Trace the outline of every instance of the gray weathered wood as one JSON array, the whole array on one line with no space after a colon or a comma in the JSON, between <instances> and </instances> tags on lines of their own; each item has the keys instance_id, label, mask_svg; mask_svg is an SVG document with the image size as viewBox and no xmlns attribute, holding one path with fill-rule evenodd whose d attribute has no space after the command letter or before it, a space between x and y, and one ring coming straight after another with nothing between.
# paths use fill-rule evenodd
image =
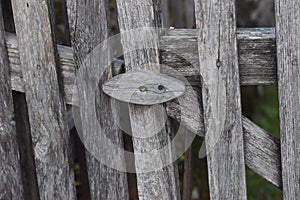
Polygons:
<instances>
[{"instance_id":1,"label":"gray weathered wood","mask_svg":"<svg viewBox=\"0 0 300 200\"><path fill-rule=\"evenodd\" d=\"M110 80L105 83L102 88L105 93L110 96L121 101L133 104L142 105L152 105L164 103L171 100L179 97L183 95L185 91L185 84L181 81L172 77L161 74L155 73L151 71L139 71L137 72L129 72L116 76Z\"/></svg>"},{"instance_id":2,"label":"gray weathered wood","mask_svg":"<svg viewBox=\"0 0 300 200\"><path fill-rule=\"evenodd\" d=\"M0 156L1 160L0 165L0 177L1 181L0 188L0 199L24 199L23 193L23 189L21 179L21 173L19 149L17 144L16 131L14 116L13 100L12 96L10 75L9 70L8 55L5 47L4 34L4 27L2 13L2 7L0 2L0 92Z\"/></svg>"},{"instance_id":3,"label":"gray weathered wood","mask_svg":"<svg viewBox=\"0 0 300 200\"><path fill-rule=\"evenodd\" d=\"M300 83L300 23L299 25L300 17L300 2L297 0L275 0L276 20L277 55L278 67L278 89L279 97L280 127L281 149L282 171L283 199L288 200L296 200L300 199L300 134L299 136L300 128L300 122L299 124L300 116L300 89L299 91Z\"/></svg>"},{"instance_id":4,"label":"gray weathered wood","mask_svg":"<svg viewBox=\"0 0 300 200\"><path fill-rule=\"evenodd\" d=\"M247 29L238 29L237 38L238 36L240 81L241 85L263 85L276 84L277 80L276 59L275 32L273 28L251 28ZM196 34L196 30L188 29L169 30L166 35L161 37L160 41L161 57L161 62L175 69L186 77L192 85L198 86L200 82L199 71L199 64ZM14 34L5 33L6 45L9 57L11 73L12 85L13 90L24 92L24 84L21 71L19 56L19 52L17 40ZM72 91L75 75L75 71L72 48L64 46L57 45L64 81L66 101L67 103L72 104Z\"/></svg>"},{"instance_id":5,"label":"gray weathered wood","mask_svg":"<svg viewBox=\"0 0 300 200\"><path fill-rule=\"evenodd\" d=\"M282 186L281 175L281 167L280 148L280 144L279 140L255 124L245 117L243 116L242 118L244 137L245 159L246 165L251 169L264 178L279 188L283 187Z\"/></svg>"},{"instance_id":6,"label":"gray weathered wood","mask_svg":"<svg viewBox=\"0 0 300 200\"><path fill-rule=\"evenodd\" d=\"M268 145L263 144L253 149L253 151L247 152L247 137L245 140L246 161L247 165L253 165L250 168L278 187L281 185L280 170L278 162L280 162L277 157L270 156L266 152L271 151L275 156L277 151L276 148L272 149L264 149L263 147ZM179 120L182 117L182 122L193 132L203 136L203 123L199 121L203 120L202 114L199 118L194 111L193 107L195 104L188 95L185 95L185 100L186 104L182 105L188 112L183 116L180 116L180 107L176 104L172 103L167 106L168 115ZM12 74L12 87L14 90L24 92L24 85L21 72L20 70L18 45L15 36L11 34L6 34L6 43L9 54L11 72ZM60 56L60 61L63 68L63 73L65 86L66 98L67 103L72 104L72 88L74 80L75 66L74 68L72 49L64 46L58 45L58 48ZM252 34L242 34L243 30L240 30L239 34L244 35L245 38L245 44L250 47L253 46L253 51L258 52L259 56L259 49L254 48L257 41L264 41L270 45L275 47L274 29L269 29L270 31L263 29L244 29ZM253 84L270 84L276 82L276 74L273 76L273 71L276 71L275 66L270 65L270 70L264 70L267 64L265 66L258 63L249 63L248 66L254 66L256 65L261 66L258 72L254 67L250 76L256 77L260 72L267 74L253 82ZM172 36L162 37L161 41L168 40L165 38L173 38L172 41L175 41L176 35L179 36L179 40L188 42L189 41L196 42L195 34L195 30L173 30L167 34ZM271 162L257 162L252 159L247 159L247 155L251 156L252 154L259 155L269 156L268 160ZM255 129L250 130L246 129L249 133L249 137L257 138L268 137L261 135L256 136L254 135L265 132L256 132ZM189 80L191 80L188 76L197 73L187 69L186 71L176 68L179 71L186 75ZM276 143L276 139L270 136L270 142ZM265 63L263 56L261 60L260 58L255 61ZM168 55L172 57L174 55L170 54L164 54L167 60ZM247 78L247 74L241 74L241 77ZM268 176L270 170L275 172ZM240 64L240 71L243 71L242 66ZM253 126L260 130L256 125L252 123ZM170 45L174 45L174 43L169 42ZM246 84L248 83L242 82L240 84ZM253 34L253 37L247 37ZM250 38L259 38L254 40ZM163 45L167 46L163 41ZM182 68L186 66L182 64ZM260 163L266 164L262 166ZM246 43L249 40L249 44ZM266 54L260 54L264 56ZM270 73L264 73L270 71ZM193 81L192 84L196 84ZM260 156L257 157L259 160ZM169 48L173 51L171 47ZM170 63L172 59L168 62Z\"/></svg>"},{"instance_id":7,"label":"gray weathered wood","mask_svg":"<svg viewBox=\"0 0 300 200\"><path fill-rule=\"evenodd\" d=\"M280 151L279 140L255 124L245 117L242 117L243 131L244 132L245 158L246 165L255 172L276 186L281 188L281 166ZM204 137L204 126L202 109L200 109L200 112L195 112L195 107L194 109L195 102L192 102L190 97L191 95L189 89L182 97L181 104L175 101L167 102L167 113L170 117L175 119L181 123L185 126L192 132L199 135L200 137ZM200 91L198 91L198 96L201 97ZM199 99L199 104L201 104L202 99ZM181 108L185 110L185 112L181 112Z\"/></svg>"},{"instance_id":8,"label":"gray weathered wood","mask_svg":"<svg viewBox=\"0 0 300 200\"><path fill-rule=\"evenodd\" d=\"M246 189L245 170L243 137L241 117L240 87L239 80L238 56L236 34L235 9L235 0L195 0L196 21L198 32L198 49L200 64L201 83L202 85L203 112L205 128L205 142L208 166L210 194L210 199L246 199Z\"/></svg>"},{"instance_id":9,"label":"gray weathered wood","mask_svg":"<svg viewBox=\"0 0 300 200\"><path fill-rule=\"evenodd\" d=\"M22 73L27 104L35 158L36 169L40 198L43 199L75 199L74 176L73 171L72 160L70 157L69 133L65 119L65 106L63 98L63 93L60 87L59 80L58 57L52 27L54 16L51 1L45 0L38 1L32 0L25 1L21 0L13 0L12 4L19 46L20 62L22 66Z\"/></svg>"},{"instance_id":10,"label":"gray weathered wood","mask_svg":"<svg viewBox=\"0 0 300 200\"><path fill-rule=\"evenodd\" d=\"M82 68L87 66L81 64L88 54L98 45L108 37L108 29L107 24L108 22L106 9L107 7L104 0L99 0L91 1L81 0L75 1L71 0L67 0L68 14L70 27L71 41L74 51L74 60L77 68ZM86 153L89 183L91 196L92 199L129 199L128 195L127 176L125 172L121 172L106 166L94 157L94 152L96 151L97 145L96 145L91 149L87 148ZM108 136L112 142L122 148L123 148L123 140L122 133L114 120L110 104L110 98L103 93L101 88L103 83L112 76L111 71L106 71L103 75L100 81L98 94L96 100L98 106L96 111L90 111L96 113L99 117L99 121L104 130L104 134ZM91 131L89 138L93 139L101 137L97 132L93 133ZM88 122L91 121L89 117L93 117L93 115L82 118L82 121ZM79 90L80 97L85 97L83 90ZM71 70L65 73L66 75L73 72ZM124 158L112 158L117 160L121 160ZM93 65L88 66L92 71ZM105 59L102 57L98 57L95 59ZM83 142L86 146L88 140ZM64 61L68 62L68 58ZM83 69L88 71L90 69ZM68 95L72 95L70 92Z\"/></svg>"},{"instance_id":11,"label":"gray weathered wood","mask_svg":"<svg viewBox=\"0 0 300 200\"><path fill-rule=\"evenodd\" d=\"M259 84L264 85L275 84L277 80L276 67L276 56L275 33L274 28L243 28L237 30L239 61L240 83L243 85L257 85ZM181 72L189 81L193 85L199 85L200 81L199 70L199 64L197 44L196 29L176 29L167 31L166 35L162 36L160 40L161 58L162 56L161 62Z\"/></svg>"},{"instance_id":12,"label":"gray weathered wood","mask_svg":"<svg viewBox=\"0 0 300 200\"><path fill-rule=\"evenodd\" d=\"M124 56L127 70L131 70L135 71L144 69L160 72L158 46L158 36L156 31L146 31L136 37L137 32L132 32L126 33L124 32L136 28L152 27L159 26L157 18L159 18L152 5L160 1L145 0L143 1L137 0L127 1L121 0L117 0L119 25L121 33L125 33L122 36L122 44L125 52ZM163 105L151 106L139 106L130 104L129 109L133 138L132 137L133 142L134 152L137 154L154 151L166 145L171 141L163 123L161 123L164 110ZM137 182L139 199L179 199L179 189L177 184L175 172L173 164L164 167L148 173L143 173L142 169L147 165L144 160L140 160L135 156L135 167L138 172L137 175ZM166 157L162 154L161 158L158 158L161 163L165 161ZM154 130L161 124L160 131ZM151 135L154 137L144 138L140 137ZM146 49L142 49L136 50L139 46ZM150 121L152 125L146 124ZM151 164L155 166L156 162Z\"/></svg>"}]
</instances>

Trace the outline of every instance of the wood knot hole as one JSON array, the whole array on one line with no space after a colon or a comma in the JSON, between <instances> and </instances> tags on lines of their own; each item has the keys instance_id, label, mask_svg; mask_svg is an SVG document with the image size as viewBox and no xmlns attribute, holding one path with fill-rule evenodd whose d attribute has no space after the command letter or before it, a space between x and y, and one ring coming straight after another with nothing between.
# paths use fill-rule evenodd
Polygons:
<instances>
[{"instance_id":1,"label":"wood knot hole","mask_svg":"<svg viewBox=\"0 0 300 200\"><path fill-rule=\"evenodd\" d=\"M298 64L298 60L296 59L295 58L292 62L293 67L294 66L297 66Z\"/></svg>"},{"instance_id":2,"label":"wood knot hole","mask_svg":"<svg viewBox=\"0 0 300 200\"><path fill-rule=\"evenodd\" d=\"M27 8L30 6L28 5L30 4L26 3Z\"/></svg>"},{"instance_id":3,"label":"wood knot hole","mask_svg":"<svg viewBox=\"0 0 300 200\"><path fill-rule=\"evenodd\" d=\"M146 92L148 90L146 86L140 86L138 89L142 92Z\"/></svg>"},{"instance_id":4,"label":"wood knot hole","mask_svg":"<svg viewBox=\"0 0 300 200\"><path fill-rule=\"evenodd\" d=\"M165 89L166 88L162 85L158 85L158 87L157 87L159 91L164 91Z\"/></svg>"}]
</instances>

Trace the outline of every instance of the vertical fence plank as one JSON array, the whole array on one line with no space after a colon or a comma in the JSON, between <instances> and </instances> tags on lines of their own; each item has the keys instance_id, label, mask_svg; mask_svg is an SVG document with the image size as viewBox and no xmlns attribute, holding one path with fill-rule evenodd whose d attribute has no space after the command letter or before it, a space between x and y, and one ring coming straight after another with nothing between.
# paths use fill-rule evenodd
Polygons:
<instances>
[{"instance_id":1,"label":"vertical fence plank","mask_svg":"<svg viewBox=\"0 0 300 200\"><path fill-rule=\"evenodd\" d=\"M299 136L300 128L300 109L299 111L300 103L300 37L300 27L299 23L300 19L300 2L297 0L275 0L276 20L277 55L278 67L278 84L279 100L280 122L281 151L282 171L283 200L296 200L300 199L300 134Z\"/></svg>"},{"instance_id":2,"label":"vertical fence plank","mask_svg":"<svg viewBox=\"0 0 300 200\"><path fill-rule=\"evenodd\" d=\"M24 199L21 178L20 158L18 150L14 117L13 101L11 87L8 58L5 46L4 35L4 27L2 13L1 2L0 4L0 156L1 160L0 165L0 199Z\"/></svg>"},{"instance_id":3,"label":"vertical fence plank","mask_svg":"<svg viewBox=\"0 0 300 200\"><path fill-rule=\"evenodd\" d=\"M119 26L121 33L125 33L122 36L122 42L123 48L126 53L124 54L126 66L126 71L131 70L135 71L140 70L146 70L160 71L158 63L159 63L158 48L158 34L150 31L148 34L138 34L125 32L135 28L154 27L160 25L160 17L156 11L158 11L157 6L159 5L159 1L145 0L130 0L132 1L117 0ZM132 127L134 153L146 153L164 146L170 142L169 136L165 127L158 133L154 136L149 138L139 138L139 135L151 135L155 130L154 126L161 123L164 106L160 105L150 107L146 106L129 105L130 118ZM163 168L155 171L144 173L137 173L137 183L139 199L179 199L180 194L176 178L175 165L172 164ZM144 163L135 159L135 165L137 172L147 163ZM132 52L132 48L137 46L143 46L145 49L133 50ZM151 122L152 127L146 124L142 124L141 122ZM163 155L160 160L166 159ZM148 67L147 63L153 64ZM134 124L139 124L139 126L134 126ZM157 163L152 163L150 164L154 165ZM156 66L152 65L156 63ZM150 46L151 48L146 48Z\"/></svg>"},{"instance_id":4,"label":"vertical fence plank","mask_svg":"<svg viewBox=\"0 0 300 200\"><path fill-rule=\"evenodd\" d=\"M89 53L108 37L108 17L106 1L102 0L87 1L85 0L67 0L68 15L70 27L71 43L74 49L75 61L77 67L81 67L80 64ZM87 150L85 150L86 155L90 190L92 199L128 199L129 197L127 180L127 176L125 172L121 172L108 167L101 163L94 157L92 153ZM97 96L97 101L96 111L105 133L104 134L110 137L113 143L123 148L123 139L121 130L118 127L114 120L110 102L110 98L103 93L101 88L103 83L112 76L109 71L105 71L99 83L99 93ZM107 59L102 57L97 57L97 59ZM89 120L88 118L82 120Z\"/></svg>"},{"instance_id":5,"label":"vertical fence plank","mask_svg":"<svg viewBox=\"0 0 300 200\"><path fill-rule=\"evenodd\" d=\"M22 68L23 77L25 84L26 99L28 106L28 111L33 144L40 199L75 199L74 179L73 168L70 156L69 134L65 118L65 106L61 89L58 81L59 75L58 71L57 52L52 25L54 17L53 12L52 1L48 0L39 0L41 1L31 0L26 1L20 0L14 0L12 1L16 31L18 37L20 57Z\"/></svg>"},{"instance_id":6,"label":"vertical fence plank","mask_svg":"<svg viewBox=\"0 0 300 200\"><path fill-rule=\"evenodd\" d=\"M243 136L241 118L241 110L239 81L238 60L236 36L235 9L234 0L195 0L195 11L198 33L198 46L200 62L200 73L202 77L202 86L204 117L206 133L205 138L209 177L210 195L211 199L246 199L245 166L244 159Z\"/></svg>"}]
</instances>

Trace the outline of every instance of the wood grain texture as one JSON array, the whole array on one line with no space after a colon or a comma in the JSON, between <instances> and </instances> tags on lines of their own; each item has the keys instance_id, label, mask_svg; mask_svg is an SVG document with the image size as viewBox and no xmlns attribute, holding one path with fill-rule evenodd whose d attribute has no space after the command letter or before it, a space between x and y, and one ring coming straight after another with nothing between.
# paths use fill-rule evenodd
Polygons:
<instances>
[{"instance_id":1,"label":"wood grain texture","mask_svg":"<svg viewBox=\"0 0 300 200\"><path fill-rule=\"evenodd\" d=\"M138 72L130 72L118 75L114 77L103 85L102 89L106 94L115 99L125 102L133 104L142 105L152 105L164 103L173 99L175 99L183 95L185 91L185 84L181 81L170 76L164 74L156 73L149 71L144 72L140 71Z\"/></svg>"},{"instance_id":2,"label":"wood grain texture","mask_svg":"<svg viewBox=\"0 0 300 200\"><path fill-rule=\"evenodd\" d=\"M117 0L119 25L121 33L123 33L121 40L125 54L126 69L135 71L142 70L150 70L160 72L158 46L158 36L156 31L142 29L143 33L138 35L137 32L125 32L135 28L155 27L159 26L159 21L160 17L157 11L157 4L160 1L144 0L145 1L135 0L129 1ZM160 104L155 106L139 106L130 104L129 109L133 139L133 146L135 154L144 153L148 153L159 149L169 144L170 138L164 125L162 116L165 108ZM162 169L158 169L155 171L144 173L140 171L148 164L144 160L140 160L135 157L135 170L142 173L137 173L138 196L140 200L149 199L179 199L179 188L177 184L175 168L173 164L166 166ZM160 163L166 161L166 156L162 155L159 159ZM153 136L146 138L140 138L144 136ZM156 130L159 125L161 129ZM157 164L151 163L155 166ZM141 49L137 48L145 47Z\"/></svg>"},{"instance_id":3,"label":"wood grain texture","mask_svg":"<svg viewBox=\"0 0 300 200\"><path fill-rule=\"evenodd\" d=\"M91 66L81 65L86 56L98 45L108 37L108 29L107 25L108 21L106 9L108 8L104 0L89 1L83 0L72 1L74 0L67 0L68 15L71 39L71 43L74 50L74 56L75 68L88 71L94 68L93 62L91 60ZM92 150L86 147L85 155L86 153L87 166L91 198L92 200L101 199L129 199L126 173L118 171L107 166L95 158L93 153L97 151L97 145L95 145ZM112 76L111 71L106 71L99 82L96 100L96 110L86 112L91 113L95 112L106 136L116 145L123 148L123 138L121 130L118 127L113 117L111 106L110 98L102 92L102 84ZM102 138L97 132L89 132L91 139ZM81 118L82 122L89 124L90 118L94 115L90 115ZM79 96L83 98L85 97L84 90L79 90ZM110 59L109 58L98 57L95 59ZM88 139L84 143L86 146L89 141ZM112 159L122 160L123 158L115 158ZM72 74L72 71L67 72ZM68 93L68 96L73 94ZM64 60L67 62L68 58Z\"/></svg>"},{"instance_id":4,"label":"wood grain texture","mask_svg":"<svg viewBox=\"0 0 300 200\"><path fill-rule=\"evenodd\" d=\"M17 144L16 131L12 93L11 88L11 84L7 51L6 52L4 37L4 27L2 13L2 7L0 2L0 92L0 155L1 159L0 166L0 177L1 181L0 188L0 199L24 199L23 187L21 180L21 173L19 149Z\"/></svg>"},{"instance_id":5,"label":"wood grain texture","mask_svg":"<svg viewBox=\"0 0 300 200\"><path fill-rule=\"evenodd\" d=\"M256 172L261 171L259 174L266 179L270 181L279 188L281 184L281 177L279 165L280 159L269 157L270 162L261 162L267 166L265 166L251 159L247 159L247 155L252 156L252 154L269 156L264 151L278 152L277 148L268 150L262 147L269 145L260 145L251 152L247 152L247 137L245 140L246 165L253 165L250 168ZM203 137L204 136L203 127L203 115L199 116L195 114L193 107L195 105L187 93L184 101L186 104L182 105L188 112L181 116L180 108L178 104L174 103L170 103L167 107L168 115L180 121L180 116L183 123L193 132L198 134ZM19 48L14 34L6 34L6 45L9 55L11 73L12 85L13 90L24 92L24 84L22 76L19 58ZM72 90L75 74L75 70L73 58L73 50L69 47L58 45L61 65L62 66L66 96L66 102L69 104L73 104L72 99ZM274 29L270 27L269 31L265 29L254 29L242 29L238 31L238 41L244 38L246 42L238 46L247 49L248 47L242 45L253 46L252 50L258 52L258 55L264 56L264 54L259 54L259 49L254 48L257 41L261 41L273 47L275 43ZM196 42L196 30L170 30L167 36L163 36L161 39L161 44L170 50L174 51L172 46L177 37L181 44L189 41ZM249 66L261 66L257 72L258 68L253 68L251 76L256 77L260 72L266 74L264 77L252 81L255 84L263 83L264 84L271 84L276 83L276 74L272 73L276 70L275 66L270 65L270 73L264 70L266 65L262 65L259 63L248 63ZM177 67L181 67L183 68L190 65L170 65L187 76L191 84L195 85L198 82L191 82L193 74L199 73L191 70L187 67L185 71ZM172 56L177 59L173 54L166 52L163 56L163 62L171 64L172 58L169 61L165 60ZM241 72L241 84L249 84L244 81L248 75ZM264 136L252 136L258 133L254 131L249 131L249 136L255 138ZM275 138L271 137L269 142L277 143ZM269 170L274 171L274 175L268 176ZM253 60L265 63L263 56L262 59ZM199 90L199 86L195 86L195 90ZM242 65L240 65L240 71L243 71ZM274 63L275 60L270 60L270 63ZM251 32L249 33L243 34L244 31ZM253 126L259 128L259 127L252 123ZM179 58L178 62L182 63ZM198 58L196 54L194 58ZM116 71L120 71L120 69L116 69ZM187 52L191 54L194 52ZM199 65L197 62L195 66ZM257 38L254 41L253 38ZM271 163L277 163L274 165ZM265 51L268 52L267 48Z\"/></svg>"},{"instance_id":6,"label":"wood grain texture","mask_svg":"<svg viewBox=\"0 0 300 200\"><path fill-rule=\"evenodd\" d=\"M238 29L237 36L238 40L239 58L240 80L241 85L268 85L277 83L276 49L275 40L275 32L274 28L250 28L248 29ZM193 86L199 86L200 81L198 52L197 45L196 30L190 29L176 29L174 30L169 30L165 35L160 38L161 60L160 62L175 69L186 77ZM72 105L73 90L72 92L75 76L75 68L73 56L73 49L67 46L57 45L64 83L66 102ZM24 92L24 83L21 71L18 42L14 34L6 33L5 37L6 41L6 47L8 52L10 64L12 87L14 91ZM114 71L123 71L118 66ZM166 71L162 66L162 72Z\"/></svg>"},{"instance_id":7,"label":"wood grain texture","mask_svg":"<svg viewBox=\"0 0 300 200\"><path fill-rule=\"evenodd\" d=\"M245 162L247 166L259 175L270 182L276 186L280 188L282 187L281 182L281 170L280 147L279 140L243 116L242 119L244 138ZM200 112L195 112L195 108L192 106L196 104L190 100L191 93L188 90L182 98L181 104L175 101L167 102L167 115L176 120L189 129L193 133L198 135L203 138L205 134L204 126L202 109L200 109ZM200 106L202 102L201 95L201 91L198 90L197 92L198 96ZM185 110L185 112L181 112L181 110Z\"/></svg>"},{"instance_id":8,"label":"wood grain texture","mask_svg":"<svg viewBox=\"0 0 300 200\"><path fill-rule=\"evenodd\" d=\"M198 32L198 48L200 64L200 71L202 86L203 111L205 130L205 142L208 166L210 197L212 199L246 199L246 186L245 173L244 150L243 134L242 130L240 92L237 43L236 36L235 7L235 0L195 0L196 21Z\"/></svg>"},{"instance_id":9,"label":"wood grain texture","mask_svg":"<svg viewBox=\"0 0 300 200\"><path fill-rule=\"evenodd\" d=\"M274 28L244 28L240 29L237 29L238 49L239 59L239 65L240 81L241 85L265 85L276 84L277 78L275 32ZM161 63L169 66L177 70L185 76L192 85L199 85L200 81L198 52L197 45L197 31L194 29L176 29L167 31L165 35L161 37L160 41L161 59Z\"/></svg>"},{"instance_id":10,"label":"wood grain texture","mask_svg":"<svg viewBox=\"0 0 300 200\"><path fill-rule=\"evenodd\" d=\"M300 89L299 91L300 83L300 27L299 23L300 19L300 2L296 0L276 0L275 5L277 49L278 73L278 83L279 105L281 149L282 169L283 200L293 200L300 199L300 134L299 136L300 126L299 122L300 118Z\"/></svg>"},{"instance_id":11,"label":"wood grain texture","mask_svg":"<svg viewBox=\"0 0 300 200\"><path fill-rule=\"evenodd\" d=\"M40 199L76 199L75 193L73 167L70 156L69 134L65 118L65 107L61 85L59 83L59 69L57 53L52 27L54 16L51 1L45 0L38 1L32 0L27 1L19 0L12 1L16 31L18 38L21 69L24 83L24 90L26 93L26 99L28 106L28 111L34 151L36 171L39 189Z\"/></svg>"}]
</instances>

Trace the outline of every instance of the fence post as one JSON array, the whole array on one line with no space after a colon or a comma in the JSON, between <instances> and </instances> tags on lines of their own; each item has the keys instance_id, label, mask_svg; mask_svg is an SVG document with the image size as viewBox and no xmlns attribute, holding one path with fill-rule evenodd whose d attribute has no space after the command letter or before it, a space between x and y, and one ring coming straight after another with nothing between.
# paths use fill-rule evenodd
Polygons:
<instances>
[{"instance_id":1,"label":"fence post","mask_svg":"<svg viewBox=\"0 0 300 200\"><path fill-rule=\"evenodd\" d=\"M4 35L4 27L2 13L2 7L0 2L0 91L1 89L0 96L0 156L1 160L0 165L0 177L1 181L0 188L0 199L24 199L21 178L20 158L18 150L19 150L17 143L16 133L16 129L14 117L13 100L12 96L8 57L5 46Z\"/></svg>"},{"instance_id":2,"label":"fence post","mask_svg":"<svg viewBox=\"0 0 300 200\"><path fill-rule=\"evenodd\" d=\"M13 0L12 3L17 36L18 36L20 60L22 68L22 73L25 84L26 99L28 106L28 111L34 151L36 171L40 197L42 199L76 199L74 183L74 178L69 139L69 134L65 118L65 106L63 98L62 84L59 84L60 79L58 57L53 28L54 12L52 1L48 0L40 0L42 1L30 0L26 1L20 0Z\"/></svg>"},{"instance_id":3,"label":"fence post","mask_svg":"<svg viewBox=\"0 0 300 200\"><path fill-rule=\"evenodd\" d=\"M198 34L198 47L200 63L200 74L202 78L203 107L204 113L205 135L206 150L208 165L210 193L211 199L246 199L246 190L243 135L241 117L240 88L236 34L235 9L235 0L195 0L195 11Z\"/></svg>"},{"instance_id":4,"label":"fence post","mask_svg":"<svg viewBox=\"0 0 300 200\"><path fill-rule=\"evenodd\" d=\"M138 40L143 42L145 49L142 49L131 51L133 44L137 44L137 37L125 31L129 31L135 28L140 28L160 26L159 21L156 19L161 17L154 12L153 5L155 3L159 3L159 1L145 0L130 0L132 1L117 0L119 26L121 33L125 33L122 36L122 43L125 54L124 54L127 71L150 70L158 72L160 71L158 49L158 37L157 33L150 33L146 35L140 35L144 40ZM147 134L151 135L154 132L153 127L146 127L140 122L147 122L151 121L152 124L161 124L163 109L164 109L162 105L155 105L156 108L145 106L134 105L130 104L129 108L131 124L139 123L140 127L132 126L133 143L134 151L136 154L149 152L170 143L170 139L165 127L160 130L160 132L150 138L138 138L140 134ZM137 173L137 183L139 199L179 199L180 197L179 189L173 165L170 165L152 172L144 173ZM135 160L135 166L138 172L143 167L144 163ZM147 68L147 64L151 64L149 68ZM157 68L153 67L155 63ZM150 163L154 165L157 163ZM151 48L146 48L150 46Z\"/></svg>"},{"instance_id":5,"label":"fence post","mask_svg":"<svg viewBox=\"0 0 300 200\"><path fill-rule=\"evenodd\" d=\"M94 66L90 66L80 65L91 51L108 38L108 29L107 6L104 0L95 0L91 1L81 0L67 0L68 15L70 27L71 43L74 50L74 56L76 67L87 67L94 68ZM127 180L127 176L126 172L121 172L106 166L95 158L92 152L96 152L97 144L91 149L85 151L87 162L89 185L92 199L129 199ZM96 101L97 102L96 111L90 111L92 112L96 112L99 117L99 122L103 125L104 134L115 144L121 148L124 146L122 132L118 127L113 116L111 107L110 98L103 93L101 88L103 83L109 79L112 75L109 70L104 72L99 84ZM101 134L93 133L88 133L98 139ZM86 118L82 118L81 120L88 124L89 120L88 115ZM109 62L109 58L97 56L96 60L107 59ZM78 94L83 97L85 95L78 90ZM91 61L91 65L98 62L95 60L95 62ZM125 158L112 158L121 160ZM100 66L104 68L105 66Z\"/></svg>"},{"instance_id":6,"label":"fence post","mask_svg":"<svg viewBox=\"0 0 300 200\"><path fill-rule=\"evenodd\" d=\"M300 128L300 109L299 111L300 103L300 37L300 27L299 23L300 19L300 2L297 0L275 0L276 20L277 57L278 69L278 85L279 101L280 123L281 154L282 172L283 200L296 200L300 199L300 134L299 136Z\"/></svg>"}]
</instances>

